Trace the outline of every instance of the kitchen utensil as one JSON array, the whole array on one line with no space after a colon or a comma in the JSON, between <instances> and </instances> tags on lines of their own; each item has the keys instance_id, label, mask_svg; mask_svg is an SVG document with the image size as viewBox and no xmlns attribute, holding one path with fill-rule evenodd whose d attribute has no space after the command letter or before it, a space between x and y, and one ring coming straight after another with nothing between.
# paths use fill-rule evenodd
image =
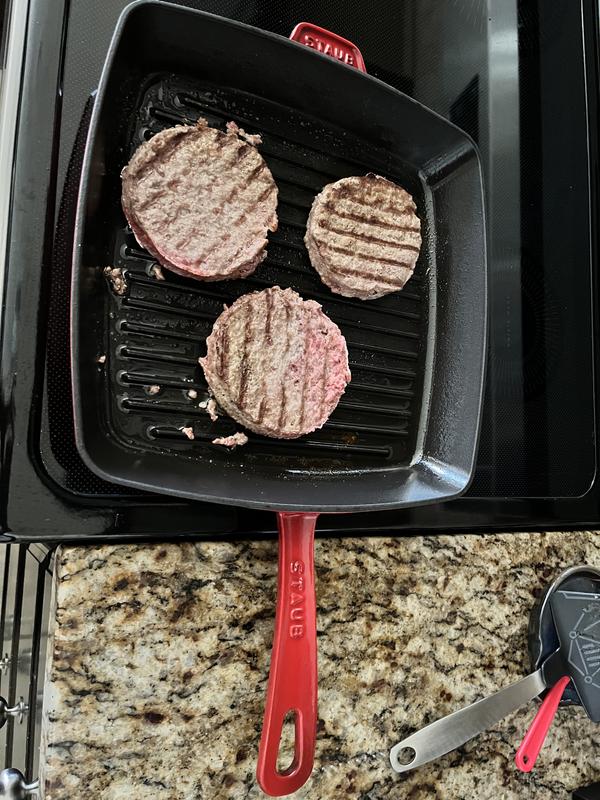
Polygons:
<instances>
[{"instance_id":1,"label":"kitchen utensil","mask_svg":"<svg viewBox=\"0 0 600 800\"><path fill-rule=\"evenodd\" d=\"M600 578L600 571L588 566L576 566L561 573L546 589L534 606L530 617L529 632L529 647L532 658L532 665L534 669L560 644L551 610L550 597L560 587L575 586L581 591L593 592ZM569 678L565 675L546 695L515 756L515 763L520 770L527 772L531 771L542 747L557 708L559 704L580 704L579 696Z\"/></svg>"},{"instance_id":2,"label":"kitchen utensil","mask_svg":"<svg viewBox=\"0 0 600 800\"><path fill-rule=\"evenodd\" d=\"M567 665L560 649L547 659L537 671L509 686L489 696L432 723L394 746L390 753L390 759L393 769L398 772L404 772L418 767L455 749L494 725L508 715L539 695L544 689L555 684L567 671Z\"/></svg>"},{"instance_id":3,"label":"kitchen utensil","mask_svg":"<svg viewBox=\"0 0 600 800\"><path fill-rule=\"evenodd\" d=\"M200 500L280 511L280 569L273 658L257 774L262 787L272 795L296 790L311 772L316 722L316 655L311 545L317 513L398 508L453 498L466 489L473 469L482 395L487 301L484 216L480 166L473 142L461 131L401 93L347 65L360 65L353 46L304 27L297 33L312 50L282 37L188 8L143 0L125 9L112 42L93 110L82 175L74 245L71 338L75 427L78 450L89 467L108 481ZM163 127L201 117L222 127L229 119L264 138L260 149L279 186L279 231L270 238L268 260L249 279L206 284L155 271L153 260L137 245L120 212L120 170L140 143ZM300 440L279 441L253 435L248 445L233 452L211 445L212 439L235 431L232 420L222 419L215 426L189 395L206 399L206 387L197 359L223 304L250 290L276 284L293 287L306 298L317 299L347 337L353 380L335 413L323 429ZM424 240L417 271L404 291L367 304L333 295L323 286L309 263L302 239L311 202L324 185L340 177L374 171L404 184L416 199ZM295 712L296 756L288 770L276 771L276 746L287 711ZM285 598L290 580L302 569L305 617L300 626ZM121 267L127 288L122 296L107 290L102 266ZM290 690L285 704L276 695Z\"/></svg>"},{"instance_id":4,"label":"kitchen utensil","mask_svg":"<svg viewBox=\"0 0 600 800\"><path fill-rule=\"evenodd\" d=\"M529 772L533 769L557 710L565 689L571 680L569 676L563 676L548 692L536 714L515 756L515 764L520 771Z\"/></svg>"},{"instance_id":5,"label":"kitchen utensil","mask_svg":"<svg viewBox=\"0 0 600 800\"><path fill-rule=\"evenodd\" d=\"M600 722L600 636L595 633L600 627L600 593L589 591L590 579L572 571L569 577L560 584L560 588L554 587L548 598L560 647L544 660L539 669L527 677L500 691L429 725L393 747L390 754L391 765L398 773L415 768L456 748L501 720L505 716L549 688L554 687L563 676L570 676L575 686L579 699L591 720ZM565 682L555 702L559 702L567 682ZM588 591L577 590L581 586L587 587ZM532 755L537 758L534 747Z\"/></svg>"}]
</instances>

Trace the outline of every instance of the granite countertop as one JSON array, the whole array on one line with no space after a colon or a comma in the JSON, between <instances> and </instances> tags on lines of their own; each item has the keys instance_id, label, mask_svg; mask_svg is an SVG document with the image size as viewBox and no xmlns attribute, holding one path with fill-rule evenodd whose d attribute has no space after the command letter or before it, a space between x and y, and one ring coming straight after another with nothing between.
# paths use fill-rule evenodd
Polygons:
<instances>
[{"instance_id":1,"label":"granite countertop","mask_svg":"<svg viewBox=\"0 0 600 800\"><path fill-rule=\"evenodd\" d=\"M320 800L344 798L411 800L442 798L449 800L569 800L574 788L600 779L600 728L591 723L580 708L560 709L534 772L521 775L513 764L515 750L536 710L533 702L463 748L417 770L398 777L388 765L389 747L416 729L525 675L529 670L526 640L529 611L537 595L563 568L582 563L600 566L600 533L566 532L546 534L464 535L405 538L320 539L316 543L320 695L316 760L312 780L293 797ZM56 559L54 620L45 703L42 778L46 800L106 799L207 800L262 797L254 777L274 619L277 543L273 541L62 547Z\"/></svg>"}]
</instances>

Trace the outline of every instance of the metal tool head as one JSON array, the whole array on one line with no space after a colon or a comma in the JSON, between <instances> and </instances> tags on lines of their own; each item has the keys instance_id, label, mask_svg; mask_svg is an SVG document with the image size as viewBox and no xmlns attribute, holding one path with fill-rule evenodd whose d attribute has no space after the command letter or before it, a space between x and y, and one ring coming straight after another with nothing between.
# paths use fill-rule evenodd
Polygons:
<instances>
[{"instance_id":1,"label":"metal tool head","mask_svg":"<svg viewBox=\"0 0 600 800\"><path fill-rule=\"evenodd\" d=\"M560 647L560 641L551 608L551 599L557 590L566 589L572 591L595 592L600 584L600 570L586 565L580 565L565 570L550 584L546 588L534 606L530 616L528 640L532 669L536 670ZM581 705L580 697L574 684L570 682L563 695L560 705Z\"/></svg>"},{"instance_id":2,"label":"metal tool head","mask_svg":"<svg viewBox=\"0 0 600 800\"><path fill-rule=\"evenodd\" d=\"M591 586L586 584L585 578L573 581L566 581L561 588L554 592L550 598L550 605L563 656L567 660L569 672L585 711L594 722L600 722L600 580L593 581Z\"/></svg>"}]
</instances>

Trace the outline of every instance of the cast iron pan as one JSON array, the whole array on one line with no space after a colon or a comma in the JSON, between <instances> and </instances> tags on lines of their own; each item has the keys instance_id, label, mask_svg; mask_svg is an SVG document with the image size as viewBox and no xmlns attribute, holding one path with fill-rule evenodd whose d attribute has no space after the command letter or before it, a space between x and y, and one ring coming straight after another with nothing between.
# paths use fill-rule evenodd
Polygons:
<instances>
[{"instance_id":1,"label":"cast iron pan","mask_svg":"<svg viewBox=\"0 0 600 800\"><path fill-rule=\"evenodd\" d=\"M278 595L273 652L257 773L262 788L271 795L289 794L305 783L312 769L316 727L317 688L313 537L318 513L400 508L450 499L465 491L472 474L478 434L484 372L487 306L485 232L481 171L476 148L466 134L400 92L365 74L361 53L349 42L303 22L292 33L301 44L236 22L178 6L144 0L127 7L118 23L98 90L85 154L76 225L72 293L72 361L76 442L85 464L108 481L200 500L272 509L279 513L280 546ZM120 171L139 144L162 128L201 117L222 128L229 119L264 138L261 150L279 187L279 230L270 239L267 261L246 280L204 284L166 273L164 282L153 278L153 260L136 242L120 210ZM251 435L249 445L232 453L211 444L213 437L234 432L234 422L223 418L215 426L197 405L208 393L197 358L205 353L205 340L224 304L249 291L277 284L294 288L305 298L317 299L347 338L353 379L334 414L322 430L298 440L284 442ZM303 242L307 214L315 195L330 181L371 171L391 178L413 193L422 222L423 248L413 277L404 291L372 302L352 301L330 293L311 266ZM295 756L288 770L278 771L277 760L282 724L289 711L295 715ZM106 286L103 267L121 266L128 286L124 295L115 295ZM193 442L182 433L182 427L193 427ZM158 395L149 395L149 384L162 387Z\"/></svg>"}]
</instances>

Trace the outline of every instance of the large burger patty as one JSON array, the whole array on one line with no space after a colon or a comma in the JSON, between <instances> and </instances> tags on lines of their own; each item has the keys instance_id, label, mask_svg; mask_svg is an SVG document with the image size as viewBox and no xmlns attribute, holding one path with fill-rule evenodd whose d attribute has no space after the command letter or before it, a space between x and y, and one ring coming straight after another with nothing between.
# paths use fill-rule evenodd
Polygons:
<instances>
[{"instance_id":1,"label":"large burger patty","mask_svg":"<svg viewBox=\"0 0 600 800\"><path fill-rule=\"evenodd\" d=\"M243 137L243 132L230 122L227 133L209 127L201 118L195 126L178 126L162 131L140 146L122 172L122 207L137 240L164 266L174 271L197 279L211 281L248 276L266 256L267 232L277 230L277 188L269 169L253 143L258 137Z\"/></svg>"},{"instance_id":2,"label":"large burger patty","mask_svg":"<svg viewBox=\"0 0 600 800\"><path fill-rule=\"evenodd\" d=\"M207 341L207 356L200 360L210 389L220 406L232 417L247 428L257 433L276 438L295 438L322 427L336 406L350 379L346 342L340 330L324 313L315 301L305 301L291 289L282 290L278 286L242 296L219 316Z\"/></svg>"},{"instance_id":3,"label":"large burger patty","mask_svg":"<svg viewBox=\"0 0 600 800\"><path fill-rule=\"evenodd\" d=\"M412 275L421 247L420 222L412 196L401 187L380 176L369 174L363 177L344 178L326 186L314 200L308 219L305 241L312 263L324 282L335 292L348 297L372 299L400 290Z\"/></svg>"}]
</instances>

